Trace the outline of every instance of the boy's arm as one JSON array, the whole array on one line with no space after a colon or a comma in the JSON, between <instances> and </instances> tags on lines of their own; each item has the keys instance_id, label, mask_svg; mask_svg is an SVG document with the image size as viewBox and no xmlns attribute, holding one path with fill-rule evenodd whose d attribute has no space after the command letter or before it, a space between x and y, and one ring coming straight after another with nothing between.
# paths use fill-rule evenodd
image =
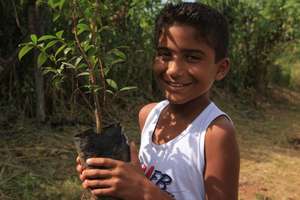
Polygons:
<instances>
[{"instance_id":1,"label":"boy's arm","mask_svg":"<svg viewBox=\"0 0 300 200\"><path fill-rule=\"evenodd\" d=\"M214 120L207 130L205 138L205 155L206 163L204 175L204 180L206 195L206 200L238 200L238 190L239 170L240 162L238 145L235 136L235 132L234 128L232 124L225 116L221 116Z\"/></svg>"},{"instance_id":2,"label":"boy's arm","mask_svg":"<svg viewBox=\"0 0 300 200\"><path fill-rule=\"evenodd\" d=\"M140 133L142 133L143 128L148 115L149 115L150 112L154 107L157 103L151 103L149 104L148 104L142 107L139 112L139 121Z\"/></svg>"}]
</instances>

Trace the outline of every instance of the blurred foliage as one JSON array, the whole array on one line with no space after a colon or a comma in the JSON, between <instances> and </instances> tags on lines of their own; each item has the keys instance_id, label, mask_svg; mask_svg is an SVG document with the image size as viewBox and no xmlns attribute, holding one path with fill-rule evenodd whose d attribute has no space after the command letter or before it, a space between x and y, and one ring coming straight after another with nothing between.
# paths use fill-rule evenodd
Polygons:
<instances>
[{"instance_id":1,"label":"blurred foliage","mask_svg":"<svg viewBox=\"0 0 300 200\"><path fill-rule=\"evenodd\" d=\"M74 1L60 0L28 0L16 1L0 0L0 10L3 16L0 20L1 26L0 35L1 41L0 58L8 58L17 48L20 43L27 44L27 48L22 48L18 55L23 58L21 63L17 62L6 65L0 62L0 78L1 84L0 88L1 104L6 105L9 101L29 116L34 115L35 96L34 91L31 51L34 47L39 49L39 64L44 70L46 81L46 104L48 116L59 113L70 112L75 116L87 109L82 106L86 101L78 89L84 93L91 91L86 81L88 80L86 63L76 47L76 42L74 35L72 15L74 11L72 4L77 1L76 15L78 35L82 46L94 66L98 66L101 59L107 78L106 82L109 86L107 92L108 98L116 100L115 106L121 107L128 104L134 104L136 98L152 99L159 93L152 76L151 67L154 52L153 45L153 25L155 17L163 5L160 0L153 1L147 0L117 0L113 1L81 0ZM227 16L230 26L231 35L230 50L231 72L225 80L217 84L218 87L227 88L233 93L250 95L255 102L255 95L266 95L270 85L277 84L294 87L297 83L295 65L286 59L286 55L295 55L293 62L299 57L299 49L300 25L299 1L295 0L254 1L246 0L199 0L218 9ZM27 9L30 2L42 8L42 20L45 26L44 35L34 35L28 31ZM129 89L125 86L137 86L138 90L133 93L124 92ZM95 73L99 69L95 68Z\"/></svg>"},{"instance_id":2,"label":"blurred foliage","mask_svg":"<svg viewBox=\"0 0 300 200\"><path fill-rule=\"evenodd\" d=\"M231 39L230 45L231 72L226 80L226 84L234 91L238 92L248 88L253 88L260 95L265 95L269 84L274 79L273 75L278 76L282 72L279 67L279 73L272 73L276 67L275 63L277 59L283 51L287 50L286 47L294 43L300 37L300 16L297 7L300 6L300 2L295 0L276 0L272 1L264 0L259 1L241 0L224 0L222 1L208 0L206 2L221 10L228 19L230 25Z\"/></svg>"}]
</instances>

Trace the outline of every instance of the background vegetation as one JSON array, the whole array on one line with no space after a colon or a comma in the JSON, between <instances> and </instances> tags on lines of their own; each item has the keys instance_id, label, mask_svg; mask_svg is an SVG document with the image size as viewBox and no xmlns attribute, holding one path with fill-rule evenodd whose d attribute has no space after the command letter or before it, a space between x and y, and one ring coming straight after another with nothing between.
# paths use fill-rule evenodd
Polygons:
<instances>
[{"instance_id":1,"label":"background vegetation","mask_svg":"<svg viewBox=\"0 0 300 200\"><path fill-rule=\"evenodd\" d=\"M69 112L75 112L82 104L82 94L87 92L86 76L87 66L76 44L74 29L78 31L78 38L85 52L96 69L97 62L101 61L108 79L114 80L109 82L111 93L123 87L136 85L139 89L134 93L149 99L156 96L158 92L151 74L151 66L153 53L152 36L154 19L162 5L160 1L136 0L99 1L85 0L76 1L56 0L30 0L16 1L0 0L2 17L0 21L2 27L0 32L1 42L0 56L1 76L1 88L0 93L2 105L10 105L12 109L20 111L27 117L35 117L42 122L54 115ZM245 93L250 101L256 101L257 96L266 96L273 83L294 88L298 87L297 72L293 67L299 53L300 17L298 7L300 3L296 0L253 1L241 0L226 0L220 1L208 0L204 2L217 8L226 15L230 24L231 33L231 56L232 69L228 78L217 86L227 89L235 94ZM28 45L19 53L19 58L23 57L21 63L17 58L20 43ZM125 93L126 97L119 98L120 101L135 100L126 96L131 94ZM76 118L77 114L69 115Z\"/></svg>"},{"instance_id":2,"label":"background vegetation","mask_svg":"<svg viewBox=\"0 0 300 200\"><path fill-rule=\"evenodd\" d=\"M71 139L73 132L92 124L90 105L91 101L90 92L97 91L106 95L110 105L106 114L106 120L120 120L133 140L138 141L138 135L136 114L140 106L146 102L160 99L160 94L151 73L151 64L154 51L152 42L154 18L163 5L160 0L43 0L0 0L0 135L1 139L0 184L0 199L79 199L79 183L73 168L75 153ZM300 86L300 63L299 59L300 49L300 2L296 0L262 0L258 1L242 0L201 0L218 9L228 17L231 33L231 45L230 49L231 71L228 77L214 88L213 96L238 122L239 136L245 163L253 165L254 159L246 159L249 154L256 154L246 149L254 146L250 141L261 144L256 139L262 136L258 133L263 132L263 137L274 139L264 144L279 145L280 151L285 151L286 146L291 152L298 148L299 127L293 124L300 114L298 93ZM79 48L78 42L83 49L84 53L96 72L100 73L98 66L103 64L108 88L92 88L87 84L88 78L86 74L88 67L83 55ZM253 180L255 198L260 199L272 198L280 200L279 194L263 189L274 186L270 184L261 188L256 185L261 179L250 179L241 180L242 188L251 185ZM286 111L285 125L275 125L282 119L272 114L281 114ZM254 169L242 168L245 176L249 178ZM294 155L290 162L300 162ZM292 193L285 199L295 199ZM76 29L78 33L78 39L73 35ZM254 134L249 133L243 129L251 129ZM276 132L275 136L269 133L270 129ZM250 199L246 190L244 199ZM265 123L274 128L264 128ZM277 130L286 126L282 132ZM288 107L282 107L283 101ZM290 126L294 127L292 134ZM130 86L137 86L135 90ZM274 111L273 106L279 109Z\"/></svg>"}]
</instances>

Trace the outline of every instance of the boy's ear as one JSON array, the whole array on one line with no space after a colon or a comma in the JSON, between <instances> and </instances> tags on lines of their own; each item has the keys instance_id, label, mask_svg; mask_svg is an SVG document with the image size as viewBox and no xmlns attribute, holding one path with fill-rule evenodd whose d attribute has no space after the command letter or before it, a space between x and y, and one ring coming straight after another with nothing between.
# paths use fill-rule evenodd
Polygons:
<instances>
[{"instance_id":1,"label":"boy's ear","mask_svg":"<svg viewBox=\"0 0 300 200\"><path fill-rule=\"evenodd\" d=\"M229 71L230 67L229 60L229 58L225 58L221 60L217 63L218 70L216 74L215 80L221 80L226 76Z\"/></svg>"}]
</instances>

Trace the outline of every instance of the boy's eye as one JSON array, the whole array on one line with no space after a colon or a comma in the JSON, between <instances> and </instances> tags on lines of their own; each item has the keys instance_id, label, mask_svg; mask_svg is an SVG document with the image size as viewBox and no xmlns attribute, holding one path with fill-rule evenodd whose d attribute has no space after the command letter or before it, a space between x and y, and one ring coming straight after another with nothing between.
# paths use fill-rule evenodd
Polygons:
<instances>
[{"instance_id":1,"label":"boy's eye","mask_svg":"<svg viewBox=\"0 0 300 200\"><path fill-rule=\"evenodd\" d=\"M201 56L195 55L185 55L185 59L187 62L194 63L199 62L201 60Z\"/></svg>"},{"instance_id":2,"label":"boy's eye","mask_svg":"<svg viewBox=\"0 0 300 200\"><path fill-rule=\"evenodd\" d=\"M157 57L163 60L164 61L168 61L172 59L172 53L168 51L158 51L157 53Z\"/></svg>"}]
</instances>

